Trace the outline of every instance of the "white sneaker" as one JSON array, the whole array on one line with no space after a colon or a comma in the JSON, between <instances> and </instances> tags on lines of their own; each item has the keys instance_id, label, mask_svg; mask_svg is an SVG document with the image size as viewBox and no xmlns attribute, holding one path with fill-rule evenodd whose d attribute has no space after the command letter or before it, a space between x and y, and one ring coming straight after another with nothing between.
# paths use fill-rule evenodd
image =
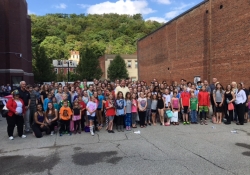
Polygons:
<instances>
[{"instance_id":1,"label":"white sneaker","mask_svg":"<svg viewBox=\"0 0 250 175\"><path fill-rule=\"evenodd\" d=\"M26 135L23 135L20 137L25 138L26 138Z\"/></svg>"},{"instance_id":2,"label":"white sneaker","mask_svg":"<svg viewBox=\"0 0 250 175\"><path fill-rule=\"evenodd\" d=\"M54 135L54 131L51 131L51 136Z\"/></svg>"},{"instance_id":3,"label":"white sneaker","mask_svg":"<svg viewBox=\"0 0 250 175\"><path fill-rule=\"evenodd\" d=\"M11 136L10 135L9 140L14 140L14 138L15 137Z\"/></svg>"},{"instance_id":4,"label":"white sneaker","mask_svg":"<svg viewBox=\"0 0 250 175\"><path fill-rule=\"evenodd\" d=\"M91 132L91 135L94 136L94 132Z\"/></svg>"}]
</instances>

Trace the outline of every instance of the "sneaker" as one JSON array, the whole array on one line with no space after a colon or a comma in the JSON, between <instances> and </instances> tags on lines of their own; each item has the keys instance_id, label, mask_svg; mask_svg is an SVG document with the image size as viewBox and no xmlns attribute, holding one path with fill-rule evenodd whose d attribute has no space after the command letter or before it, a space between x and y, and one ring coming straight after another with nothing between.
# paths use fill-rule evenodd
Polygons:
<instances>
[{"instance_id":1,"label":"sneaker","mask_svg":"<svg viewBox=\"0 0 250 175\"><path fill-rule=\"evenodd\" d=\"M187 121L186 124L190 125L189 124L191 123Z\"/></svg>"},{"instance_id":2,"label":"sneaker","mask_svg":"<svg viewBox=\"0 0 250 175\"><path fill-rule=\"evenodd\" d=\"M67 134L70 136L73 134L70 132Z\"/></svg>"},{"instance_id":3,"label":"sneaker","mask_svg":"<svg viewBox=\"0 0 250 175\"><path fill-rule=\"evenodd\" d=\"M81 131L78 131L78 134L81 134Z\"/></svg>"},{"instance_id":4,"label":"sneaker","mask_svg":"<svg viewBox=\"0 0 250 175\"><path fill-rule=\"evenodd\" d=\"M15 137L11 136L10 135L9 140L14 140L14 138Z\"/></svg>"},{"instance_id":5,"label":"sneaker","mask_svg":"<svg viewBox=\"0 0 250 175\"><path fill-rule=\"evenodd\" d=\"M129 131L131 131L131 127L129 125L128 130Z\"/></svg>"},{"instance_id":6,"label":"sneaker","mask_svg":"<svg viewBox=\"0 0 250 175\"><path fill-rule=\"evenodd\" d=\"M26 135L22 135L21 138L26 138Z\"/></svg>"},{"instance_id":7,"label":"sneaker","mask_svg":"<svg viewBox=\"0 0 250 175\"><path fill-rule=\"evenodd\" d=\"M94 132L91 132L91 135L94 136Z\"/></svg>"},{"instance_id":8,"label":"sneaker","mask_svg":"<svg viewBox=\"0 0 250 175\"><path fill-rule=\"evenodd\" d=\"M112 130L110 130L110 133L116 133Z\"/></svg>"},{"instance_id":9,"label":"sneaker","mask_svg":"<svg viewBox=\"0 0 250 175\"><path fill-rule=\"evenodd\" d=\"M54 134L54 131L51 131L51 136L55 135Z\"/></svg>"},{"instance_id":10,"label":"sneaker","mask_svg":"<svg viewBox=\"0 0 250 175\"><path fill-rule=\"evenodd\" d=\"M62 132L61 134L60 132L60 136L63 136Z\"/></svg>"},{"instance_id":11,"label":"sneaker","mask_svg":"<svg viewBox=\"0 0 250 175\"><path fill-rule=\"evenodd\" d=\"M151 123L149 123L149 126L151 126Z\"/></svg>"},{"instance_id":12,"label":"sneaker","mask_svg":"<svg viewBox=\"0 0 250 175\"><path fill-rule=\"evenodd\" d=\"M66 130L65 134L69 134Z\"/></svg>"},{"instance_id":13,"label":"sneaker","mask_svg":"<svg viewBox=\"0 0 250 175\"><path fill-rule=\"evenodd\" d=\"M183 125L186 125L188 123L184 122L183 121Z\"/></svg>"},{"instance_id":14,"label":"sneaker","mask_svg":"<svg viewBox=\"0 0 250 175\"><path fill-rule=\"evenodd\" d=\"M108 133L111 133L110 129L109 131L108 129Z\"/></svg>"},{"instance_id":15,"label":"sneaker","mask_svg":"<svg viewBox=\"0 0 250 175\"><path fill-rule=\"evenodd\" d=\"M126 126L126 131L128 131L128 126Z\"/></svg>"}]
</instances>

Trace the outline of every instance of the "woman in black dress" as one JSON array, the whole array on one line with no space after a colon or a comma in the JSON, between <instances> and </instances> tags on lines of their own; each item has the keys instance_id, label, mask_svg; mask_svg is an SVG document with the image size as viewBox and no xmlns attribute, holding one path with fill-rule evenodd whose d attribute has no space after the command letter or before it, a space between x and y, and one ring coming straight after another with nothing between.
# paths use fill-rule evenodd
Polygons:
<instances>
[{"instance_id":1,"label":"woman in black dress","mask_svg":"<svg viewBox=\"0 0 250 175\"><path fill-rule=\"evenodd\" d=\"M157 97L157 107L160 118L161 125L165 126L164 125L164 108L165 104L164 106L164 100L162 96L162 93L160 92L158 92Z\"/></svg>"},{"instance_id":2,"label":"woman in black dress","mask_svg":"<svg viewBox=\"0 0 250 175\"><path fill-rule=\"evenodd\" d=\"M224 123L227 124L231 124L231 122L233 119L233 111L235 110L231 109L229 111L228 106L228 105L234 102L235 100L235 95L232 89L232 86L231 85L227 85L225 94L224 95L224 100L225 116L227 120L228 121Z\"/></svg>"}]
</instances>

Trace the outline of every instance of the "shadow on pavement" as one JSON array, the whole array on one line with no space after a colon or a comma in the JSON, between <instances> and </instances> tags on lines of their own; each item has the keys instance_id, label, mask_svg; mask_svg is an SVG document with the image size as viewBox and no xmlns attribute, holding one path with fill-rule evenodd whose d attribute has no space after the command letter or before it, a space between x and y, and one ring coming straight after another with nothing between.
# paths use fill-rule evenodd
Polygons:
<instances>
[{"instance_id":1,"label":"shadow on pavement","mask_svg":"<svg viewBox=\"0 0 250 175\"><path fill-rule=\"evenodd\" d=\"M239 146L245 148L250 149L250 145L243 143L237 143L234 145ZM250 151L246 151L246 152L241 153L246 156L250 156Z\"/></svg>"}]
</instances>

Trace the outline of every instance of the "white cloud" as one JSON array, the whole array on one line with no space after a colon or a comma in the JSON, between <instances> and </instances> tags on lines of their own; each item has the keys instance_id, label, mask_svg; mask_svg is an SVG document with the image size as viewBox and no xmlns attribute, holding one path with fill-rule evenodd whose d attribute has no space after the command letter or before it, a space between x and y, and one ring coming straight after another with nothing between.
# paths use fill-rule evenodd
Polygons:
<instances>
[{"instance_id":1,"label":"white cloud","mask_svg":"<svg viewBox=\"0 0 250 175\"><path fill-rule=\"evenodd\" d=\"M165 16L165 18L169 20L170 19L172 19L182 13L186 10L191 6L193 5L193 3L187 4L181 3L180 6L176 7L171 11L166 13Z\"/></svg>"},{"instance_id":2,"label":"white cloud","mask_svg":"<svg viewBox=\"0 0 250 175\"><path fill-rule=\"evenodd\" d=\"M166 19L159 17L149 17L151 18L147 18L146 21L156 21L161 23L165 23L168 21Z\"/></svg>"},{"instance_id":3,"label":"white cloud","mask_svg":"<svg viewBox=\"0 0 250 175\"><path fill-rule=\"evenodd\" d=\"M79 7L84 9L90 7L90 5L86 4L77 4Z\"/></svg>"},{"instance_id":4,"label":"white cloud","mask_svg":"<svg viewBox=\"0 0 250 175\"><path fill-rule=\"evenodd\" d=\"M180 12L178 11L171 11L167 13L166 12L165 16L167 19L171 19L177 16Z\"/></svg>"},{"instance_id":5,"label":"white cloud","mask_svg":"<svg viewBox=\"0 0 250 175\"><path fill-rule=\"evenodd\" d=\"M28 11L28 15L34 14L36 13L29 10Z\"/></svg>"},{"instance_id":6,"label":"white cloud","mask_svg":"<svg viewBox=\"0 0 250 175\"><path fill-rule=\"evenodd\" d=\"M67 5L63 3L58 4L60 5L55 5L55 8L60 9L66 9L67 7Z\"/></svg>"},{"instance_id":7,"label":"white cloud","mask_svg":"<svg viewBox=\"0 0 250 175\"><path fill-rule=\"evenodd\" d=\"M131 15L140 13L141 14L146 15L144 14L149 14L155 12L155 11L148 7L148 4L146 0L119 0L115 2L110 2L108 1L93 5L92 5L87 9L87 13L92 14L100 14L109 13L126 14Z\"/></svg>"},{"instance_id":8,"label":"white cloud","mask_svg":"<svg viewBox=\"0 0 250 175\"><path fill-rule=\"evenodd\" d=\"M155 0L159 3L162 4L166 4L167 5L171 4L171 1L169 0Z\"/></svg>"}]
</instances>

